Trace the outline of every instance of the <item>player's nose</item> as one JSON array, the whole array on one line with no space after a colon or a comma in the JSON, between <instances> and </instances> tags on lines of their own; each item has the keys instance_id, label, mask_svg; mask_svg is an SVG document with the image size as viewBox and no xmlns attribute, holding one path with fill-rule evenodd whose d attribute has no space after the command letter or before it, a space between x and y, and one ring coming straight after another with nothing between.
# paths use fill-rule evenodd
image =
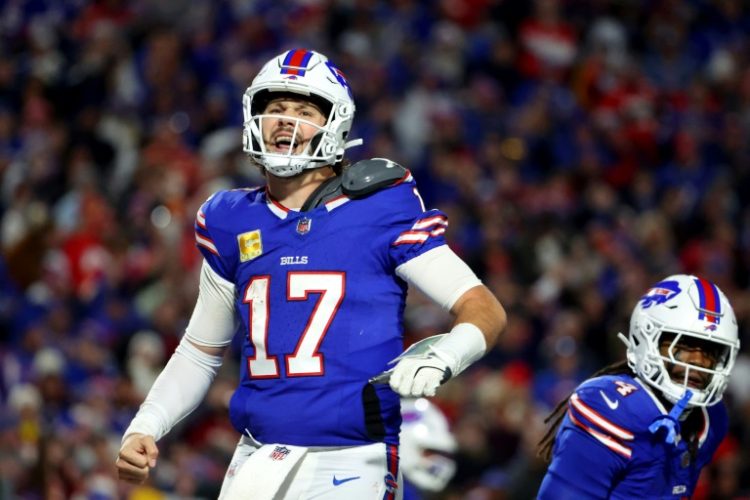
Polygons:
<instances>
[{"instance_id":1,"label":"player's nose","mask_svg":"<svg viewBox=\"0 0 750 500\"><path fill-rule=\"evenodd\" d=\"M713 363L712 358L705 353L702 349L690 349L685 351L681 357L684 362L703 368L710 368Z\"/></svg>"},{"instance_id":2,"label":"player's nose","mask_svg":"<svg viewBox=\"0 0 750 500\"><path fill-rule=\"evenodd\" d=\"M293 117L289 114L286 113L278 115L277 120L279 124L291 124L293 120Z\"/></svg>"}]
</instances>

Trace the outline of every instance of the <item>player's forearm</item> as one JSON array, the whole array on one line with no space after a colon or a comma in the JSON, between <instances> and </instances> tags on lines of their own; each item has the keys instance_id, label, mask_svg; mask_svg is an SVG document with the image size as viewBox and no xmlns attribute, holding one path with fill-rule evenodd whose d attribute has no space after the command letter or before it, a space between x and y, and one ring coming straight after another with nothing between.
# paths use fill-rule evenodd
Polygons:
<instances>
[{"instance_id":1,"label":"player's forearm","mask_svg":"<svg viewBox=\"0 0 750 500\"><path fill-rule=\"evenodd\" d=\"M418 288L426 295L452 313L457 318L451 331L433 345L433 354L444 361L454 376L484 355L504 329L506 322L506 313L499 302L463 260L458 257L448 246L444 245L427 252L398 267L397 272L401 277Z\"/></svg>"},{"instance_id":2,"label":"player's forearm","mask_svg":"<svg viewBox=\"0 0 750 500\"><path fill-rule=\"evenodd\" d=\"M418 289L435 302L451 312L456 318L456 324L467 323L474 325L483 333L487 347L492 346L506 325L506 313L500 303L463 260L458 257L446 244L435 248L397 267L397 274Z\"/></svg>"},{"instance_id":3,"label":"player's forearm","mask_svg":"<svg viewBox=\"0 0 750 500\"><path fill-rule=\"evenodd\" d=\"M209 348L197 346L184 338L150 390L144 402L125 433L123 439L129 434L138 433L153 436L157 441L174 427L173 426L192 412L202 401L222 363L222 357L218 354L223 352L224 348Z\"/></svg>"},{"instance_id":4,"label":"player's forearm","mask_svg":"<svg viewBox=\"0 0 750 500\"><path fill-rule=\"evenodd\" d=\"M456 317L456 322L450 332L435 343L432 350L435 355L446 362L451 371L451 375L455 376L482 357L495 342L499 334L505 327L506 317L504 309L484 285L479 285L462 294L450 310Z\"/></svg>"},{"instance_id":5,"label":"player's forearm","mask_svg":"<svg viewBox=\"0 0 750 500\"><path fill-rule=\"evenodd\" d=\"M467 323L475 325L481 331L484 336L487 348L492 347L506 326L507 318L505 310L492 293L483 284L466 291L456 302L450 311L455 315L455 324Z\"/></svg>"},{"instance_id":6,"label":"player's forearm","mask_svg":"<svg viewBox=\"0 0 750 500\"><path fill-rule=\"evenodd\" d=\"M402 357L390 375L389 384L394 391L405 397L434 396L438 386L447 380L459 374L485 354L505 326L505 312L499 303L483 285L478 285L464 292L451 309L458 321L448 333L434 337L427 354L415 354Z\"/></svg>"}]
</instances>

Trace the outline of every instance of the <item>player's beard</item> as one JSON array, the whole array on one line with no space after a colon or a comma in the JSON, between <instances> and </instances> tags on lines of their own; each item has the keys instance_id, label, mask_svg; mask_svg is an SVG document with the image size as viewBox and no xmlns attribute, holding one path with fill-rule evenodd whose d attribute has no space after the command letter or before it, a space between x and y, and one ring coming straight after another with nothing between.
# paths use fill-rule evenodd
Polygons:
<instances>
[{"instance_id":1,"label":"player's beard","mask_svg":"<svg viewBox=\"0 0 750 500\"><path fill-rule=\"evenodd\" d=\"M690 369L687 382L688 387L700 390L705 390L711 381L711 375L707 373L698 370ZM666 368L672 381L681 385L685 383L685 373L688 369L681 366L668 363L666 363Z\"/></svg>"}]
</instances>

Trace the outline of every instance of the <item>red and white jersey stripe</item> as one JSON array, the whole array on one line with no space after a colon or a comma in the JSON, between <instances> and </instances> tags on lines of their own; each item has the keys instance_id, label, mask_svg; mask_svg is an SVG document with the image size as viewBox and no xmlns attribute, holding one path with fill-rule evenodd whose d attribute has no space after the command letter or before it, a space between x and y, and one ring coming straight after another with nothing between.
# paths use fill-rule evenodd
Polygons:
<instances>
[{"instance_id":1,"label":"red and white jersey stripe","mask_svg":"<svg viewBox=\"0 0 750 500\"><path fill-rule=\"evenodd\" d=\"M395 245L422 243L426 241L431 237L439 236L445 233L448 226L447 217L441 214L436 215L431 215L416 221L410 229L401 233L392 244Z\"/></svg>"},{"instance_id":2,"label":"red and white jersey stripe","mask_svg":"<svg viewBox=\"0 0 750 500\"><path fill-rule=\"evenodd\" d=\"M622 442L634 441L634 434L626 429L612 422L594 409L581 400L578 394L575 393L570 397L568 413L571 420L574 424L588 433L607 447L620 454L629 458L632 454L631 448Z\"/></svg>"}]
</instances>

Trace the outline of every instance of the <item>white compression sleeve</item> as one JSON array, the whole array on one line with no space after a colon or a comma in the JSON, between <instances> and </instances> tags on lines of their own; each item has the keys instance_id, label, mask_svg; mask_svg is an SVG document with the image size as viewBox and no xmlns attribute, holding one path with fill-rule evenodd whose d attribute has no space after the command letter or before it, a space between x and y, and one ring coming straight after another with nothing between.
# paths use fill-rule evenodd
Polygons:
<instances>
[{"instance_id":1,"label":"white compression sleeve","mask_svg":"<svg viewBox=\"0 0 750 500\"><path fill-rule=\"evenodd\" d=\"M204 259L201 271L199 292L195 307L184 335L195 344L210 347L222 347L230 344L235 331L235 317L234 304L235 286L216 273Z\"/></svg>"},{"instance_id":2,"label":"white compression sleeve","mask_svg":"<svg viewBox=\"0 0 750 500\"><path fill-rule=\"evenodd\" d=\"M408 261L397 267L396 272L403 279L416 287L428 297L447 310L468 290L481 284L480 280L464 261L459 257L446 245L442 245Z\"/></svg>"},{"instance_id":3,"label":"white compression sleeve","mask_svg":"<svg viewBox=\"0 0 750 500\"><path fill-rule=\"evenodd\" d=\"M198 349L183 337L171 358L154 383L141 407L125 432L123 438L132 433L140 433L153 436L157 441L167 433L177 423L193 411L202 401L222 363L222 357L210 355Z\"/></svg>"}]
</instances>

